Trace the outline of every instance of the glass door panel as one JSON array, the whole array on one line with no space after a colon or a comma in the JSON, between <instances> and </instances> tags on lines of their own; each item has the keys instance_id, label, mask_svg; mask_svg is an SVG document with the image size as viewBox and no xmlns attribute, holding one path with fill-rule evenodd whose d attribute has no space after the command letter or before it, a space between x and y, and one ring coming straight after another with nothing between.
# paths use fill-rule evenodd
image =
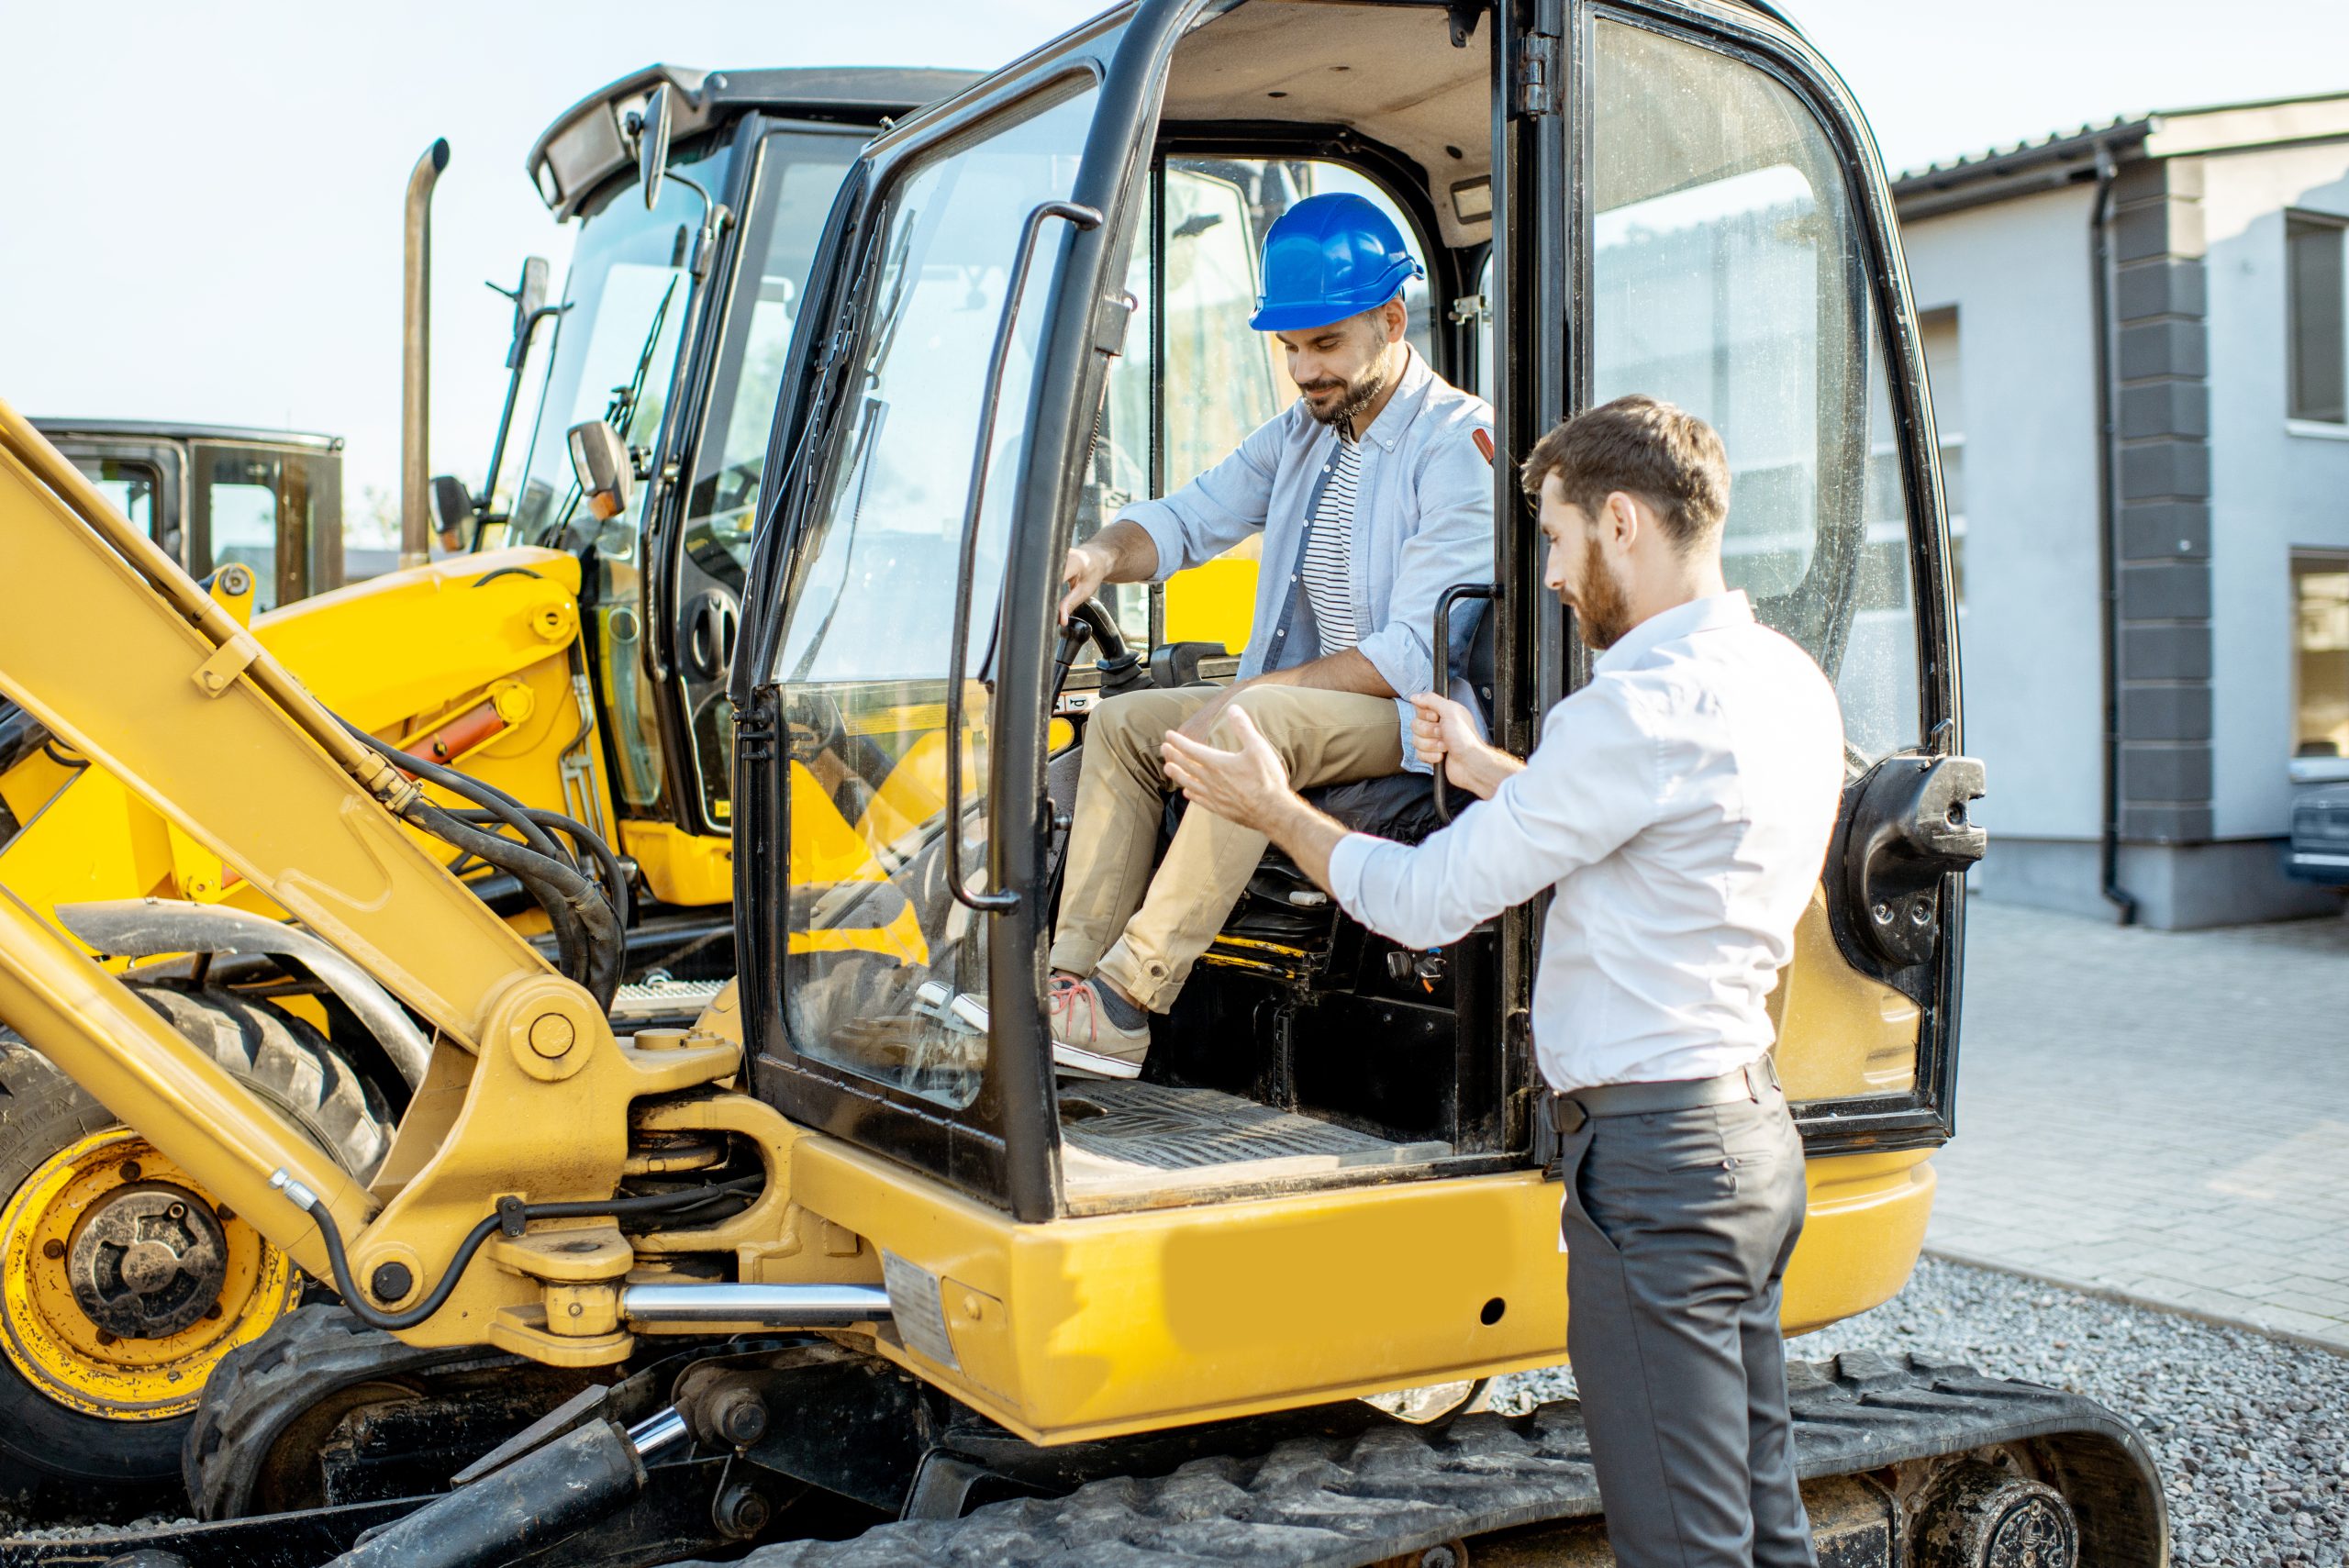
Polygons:
<instances>
[{"instance_id":1,"label":"glass door panel","mask_svg":"<svg viewBox=\"0 0 2349 1568\"><path fill-rule=\"evenodd\" d=\"M1907 491L1891 407L1889 369L1871 300L1866 240L1835 144L1815 114L1779 79L1732 55L1631 24L1601 19L1594 26L1592 217L1593 403L1636 392L1665 398L1713 423L1724 440L1732 475L1723 561L1729 585L1747 591L1761 619L1803 645L1834 683L1842 706L1850 777L1922 740L1911 560L1931 544L1931 514ZM1853 970L1837 951L1823 890L1798 928L1797 959L1772 997L1789 1096L1809 1101L1907 1094L1917 1084L1920 1009L1914 998Z\"/></svg>"},{"instance_id":2,"label":"glass door panel","mask_svg":"<svg viewBox=\"0 0 2349 1568\"><path fill-rule=\"evenodd\" d=\"M985 462L987 484L976 527L963 708L959 809L948 800L947 684L963 533L990 358L1027 215L1041 202L1068 198L1097 97L1089 78L1045 92L972 139L917 159L879 202L858 348L836 440L797 544L775 677L784 693L789 736L789 947L785 961L785 1019L795 1051L959 1108L976 1097L987 1060L985 920L957 901L948 881L948 834L956 834L966 892L984 881L990 658L1016 499L1013 479L1026 440L1031 376L1062 228L1047 224L1016 317Z\"/></svg>"}]
</instances>

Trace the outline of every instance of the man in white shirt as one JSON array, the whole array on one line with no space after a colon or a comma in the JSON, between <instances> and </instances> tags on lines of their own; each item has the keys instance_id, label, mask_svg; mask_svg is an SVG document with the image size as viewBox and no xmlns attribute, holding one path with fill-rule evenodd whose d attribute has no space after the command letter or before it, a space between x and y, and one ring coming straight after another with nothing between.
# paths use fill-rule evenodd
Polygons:
<instances>
[{"instance_id":1,"label":"man in white shirt","mask_svg":"<svg viewBox=\"0 0 2349 1568\"><path fill-rule=\"evenodd\" d=\"M1802 1149L1767 1055L1775 1039L1764 1001L1792 954L1794 928L1819 878L1844 783L1841 721L1833 690L1800 648L1755 622L1744 595L1726 590L1719 558L1730 480L1717 433L1670 404L1633 395L1589 411L1544 436L1522 469L1549 546L1543 582L1579 615L1583 640L1601 652L1588 684L1552 709L1534 753L1524 762L1483 742L1468 713L1442 695L1416 695L1415 747L1482 801L1416 849L1349 833L1291 792L1276 758L1235 715L1236 751L1168 736L1165 770L1197 805L1264 832L1365 925L1413 948L1451 944L1481 921L1552 887L1534 998L1533 1035L1566 1188L1561 1239L1570 1255L1568 1340L1616 1560L1626 1568L1780 1568L1816 1562L1795 1472L1779 1318L1782 1274L1801 1229L1806 1195Z\"/></svg>"}]
</instances>

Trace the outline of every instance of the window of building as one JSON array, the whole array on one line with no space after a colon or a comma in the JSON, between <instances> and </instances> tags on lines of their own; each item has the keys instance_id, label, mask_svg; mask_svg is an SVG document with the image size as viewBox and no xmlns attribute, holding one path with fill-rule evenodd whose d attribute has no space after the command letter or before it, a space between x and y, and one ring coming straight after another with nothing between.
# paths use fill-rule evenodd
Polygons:
<instances>
[{"instance_id":1,"label":"window of building","mask_svg":"<svg viewBox=\"0 0 2349 1568\"><path fill-rule=\"evenodd\" d=\"M2349 757L2349 551L2306 551L2294 553L2291 563L2295 606L2293 678L2295 761L2320 764Z\"/></svg>"},{"instance_id":2,"label":"window of building","mask_svg":"<svg viewBox=\"0 0 2349 1568\"><path fill-rule=\"evenodd\" d=\"M2344 219L2294 211L2287 215L2286 234L2289 350L2289 417L2334 424L2349 423L2349 330L2344 330L2349 291L2344 289Z\"/></svg>"}]
</instances>

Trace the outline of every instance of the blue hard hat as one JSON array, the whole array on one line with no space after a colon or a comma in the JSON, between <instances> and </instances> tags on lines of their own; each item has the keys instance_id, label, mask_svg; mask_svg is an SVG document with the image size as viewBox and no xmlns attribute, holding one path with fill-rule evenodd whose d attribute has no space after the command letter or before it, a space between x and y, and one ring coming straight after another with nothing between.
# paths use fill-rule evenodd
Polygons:
<instances>
[{"instance_id":1,"label":"blue hard hat","mask_svg":"<svg viewBox=\"0 0 2349 1568\"><path fill-rule=\"evenodd\" d=\"M1425 275L1423 268L1410 254L1395 222L1375 204L1355 193L1330 193L1308 196L1289 208L1274 223L1264 244L1263 289L1249 324L1253 330L1277 332L1321 328L1393 300L1410 278Z\"/></svg>"}]
</instances>

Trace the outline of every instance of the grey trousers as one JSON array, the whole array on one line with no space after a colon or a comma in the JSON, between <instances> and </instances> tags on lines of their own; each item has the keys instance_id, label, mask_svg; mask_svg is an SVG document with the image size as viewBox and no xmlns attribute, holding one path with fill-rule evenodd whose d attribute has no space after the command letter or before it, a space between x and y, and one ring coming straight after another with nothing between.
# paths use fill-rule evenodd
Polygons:
<instances>
[{"instance_id":1,"label":"grey trousers","mask_svg":"<svg viewBox=\"0 0 2349 1568\"><path fill-rule=\"evenodd\" d=\"M1592 1118L1562 1142L1567 1196L1561 1224L1568 1252L1568 1344L1616 1562L1626 1568L1816 1568L1810 1533L1797 1484L1779 1316L1782 1275L1802 1226L1807 1194L1802 1149L1781 1094L1774 1088L1760 1101L1644 1115Z\"/></svg>"}]
</instances>

